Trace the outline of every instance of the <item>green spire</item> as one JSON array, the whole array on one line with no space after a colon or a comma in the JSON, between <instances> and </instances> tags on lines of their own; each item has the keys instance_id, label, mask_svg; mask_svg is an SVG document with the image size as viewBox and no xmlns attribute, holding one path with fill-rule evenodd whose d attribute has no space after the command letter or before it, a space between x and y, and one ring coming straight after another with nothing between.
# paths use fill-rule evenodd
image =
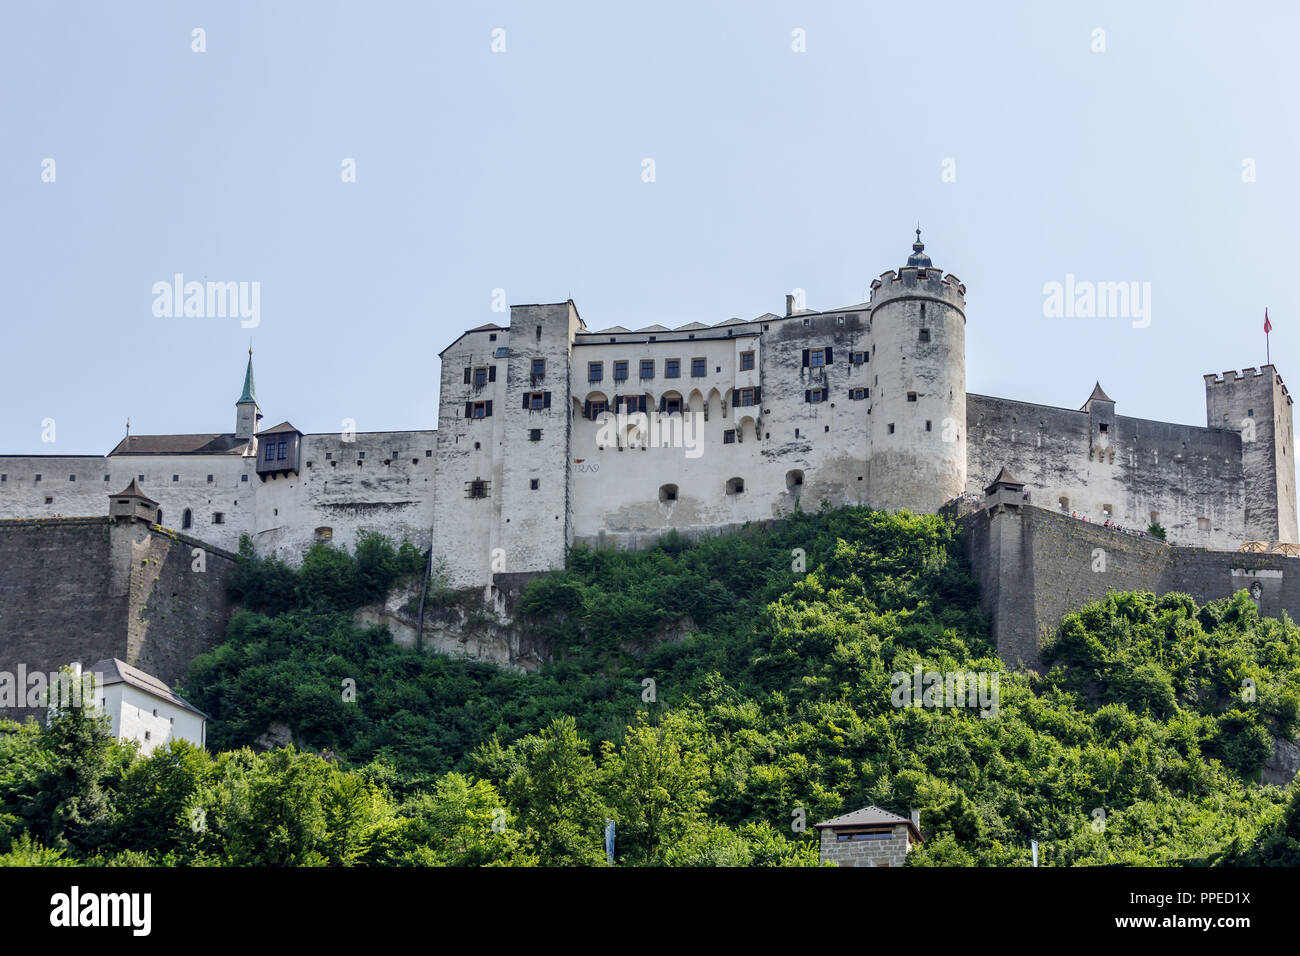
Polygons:
<instances>
[{"instance_id":1,"label":"green spire","mask_svg":"<svg viewBox=\"0 0 1300 956\"><path fill-rule=\"evenodd\" d=\"M237 403L238 404L250 403L257 404L254 388L254 384L252 364L252 350L250 347L249 352L249 356L242 394Z\"/></svg>"}]
</instances>

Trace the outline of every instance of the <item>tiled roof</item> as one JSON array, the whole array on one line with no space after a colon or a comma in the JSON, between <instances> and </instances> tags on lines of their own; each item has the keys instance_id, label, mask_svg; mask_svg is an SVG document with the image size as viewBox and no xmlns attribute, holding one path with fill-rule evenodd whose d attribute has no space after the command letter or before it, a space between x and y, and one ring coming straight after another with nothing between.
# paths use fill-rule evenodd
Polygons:
<instances>
[{"instance_id":1,"label":"tiled roof","mask_svg":"<svg viewBox=\"0 0 1300 956\"><path fill-rule=\"evenodd\" d=\"M138 484L137 480L134 476L128 485L124 490L113 497L125 497L127 496L139 498L151 505L157 505L158 503L144 494Z\"/></svg>"},{"instance_id":2,"label":"tiled roof","mask_svg":"<svg viewBox=\"0 0 1300 956\"><path fill-rule=\"evenodd\" d=\"M125 437L109 454L110 456L133 455L212 455L241 453L247 442L232 433L203 433L198 434L148 435L133 435Z\"/></svg>"},{"instance_id":3,"label":"tiled roof","mask_svg":"<svg viewBox=\"0 0 1300 956\"><path fill-rule=\"evenodd\" d=\"M303 434L289 422L285 421L271 428L260 431L259 436L281 432Z\"/></svg>"},{"instance_id":4,"label":"tiled roof","mask_svg":"<svg viewBox=\"0 0 1300 956\"><path fill-rule=\"evenodd\" d=\"M174 692L161 680L116 658L102 659L88 669L96 675L97 684L101 687L121 683L127 684L191 712L207 718L208 715L194 707Z\"/></svg>"},{"instance_id":5,"label":"tiled roof","mask_svg":"<svg viewBox=\"0 0 1300 956\"><path fill-rule=\"evenodd\" d=\"M833 828L877 825L910 824L910 820L872 805L815 825L816 828L829 827Z\"/></svg>"}]
</instances>

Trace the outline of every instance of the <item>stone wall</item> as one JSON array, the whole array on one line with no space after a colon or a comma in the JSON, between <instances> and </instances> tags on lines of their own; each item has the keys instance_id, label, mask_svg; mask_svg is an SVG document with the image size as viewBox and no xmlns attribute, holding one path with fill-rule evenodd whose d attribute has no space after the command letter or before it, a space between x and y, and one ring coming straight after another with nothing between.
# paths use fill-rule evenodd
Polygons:
<instances>
[{"instance_id":1,"label":"stone wall","mask_svg":"<svg viewBox=\"0 0 1300 956\"><path fill-rule=\"evenodd\" d=\"M900 867L904 865L910 848L907 824L899 824L893 827L889 839L851 840L839 841L835 830L829 827L820 829L820 848L819 855L822 862L831 862L841 866L861 867L874 866Z\"/></svg>"},{"instance_id":2,"label":"stone wall","mask_svg":"<svg viewBox=\"0 0 1300 956\"><path fill-rule=\"evenodd\" d=\"M1055 631L1065 614L1112 591L1145 590L1159 595L1176 591L1190 594L1198 604L1228 597L1259 583L1261 615L1277 617L1284 611L1300 620L1300 559L1275 554L1217 551L1168 545L1154 538L1136 537L1032 505L980 510L962 519L969 555L981 587L981 603L991 615L1000 656L1010 666L1042 667L1039 646Z\"/></svg>"},{"instance_id":3,"label":"stone wall","mask_svg":"<svg viewBox=\"0 0 1300 956\"><path fill-rule=\"evenodd\" d=\"M87 666L107 657L117 657L171 684L184 676L193 657L222 643L231 608L226 587L235 565L234 556L194 539L135 521L113 521L101 518L2 520L0 528L0 671L49 674L75 661ZM3 716L20 718L30 711L21 709Z\"/></svg>"}]
</instances>

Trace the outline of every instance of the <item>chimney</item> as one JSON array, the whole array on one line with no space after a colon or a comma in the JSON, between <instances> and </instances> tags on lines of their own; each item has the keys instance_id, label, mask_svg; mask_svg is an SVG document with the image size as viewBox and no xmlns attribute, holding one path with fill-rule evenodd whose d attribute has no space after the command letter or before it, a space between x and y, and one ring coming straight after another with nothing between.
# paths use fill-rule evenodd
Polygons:
<instances>
[{"instance_id":1,"label":"chimney","mask_svg":"<svg viewBox=\"0 0 1300 956\"><path fill-rule=\"evenodd\" d=\"M919 835L921 830L920 823L920 810L915 808L910 810L910 818L912 825Z\"/></svg>"},{"instance_id":2,"label":"chimney","mask_svg":"<svg viewBox=\"0 0 1300 956\"><path fill-rule=\"evenodd\" d=\"M792 316L794 312L795 296L790 294L785 295L786 305L786 309L785 313L786 317Z\"/></svg>"}]
</instances>

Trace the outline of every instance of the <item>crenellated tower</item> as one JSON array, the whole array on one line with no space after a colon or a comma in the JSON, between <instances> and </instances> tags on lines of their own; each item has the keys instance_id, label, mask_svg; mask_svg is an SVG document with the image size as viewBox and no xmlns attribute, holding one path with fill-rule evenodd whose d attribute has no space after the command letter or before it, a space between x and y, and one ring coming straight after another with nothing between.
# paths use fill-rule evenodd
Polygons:
<instances>
[{"instance_id":1,"label":"crenellated tower","mask_svg":"<svg viewBox=\"0 0 1300 956\"><path fill-rule=\"evenodd\" d=\"M881 509L933 512L965 490L967 472L965 346L965 288L957 278L933 266L918 231L912 254L899 272L886 272L871 285L872 381L870 416L869 484L870 504Z\"/></svg>"},{"instance_id":2,"label":"crenellated tower","mask_svg":"<svg viewBox=\"0 0 1300 956\"><path fill-rule=\"evenodd\" d=\"M1242 468L1245 480L1245 525L1248 540L1299 544L1295 482L1295 465L1292 419L1292 399L1274 365L1266 365L1259 369L1247 368L1239 373L1232 369L1221 376L1205 375L1208 427L1238 431L1242 438Z\"/></svg>"}]
</instances>

